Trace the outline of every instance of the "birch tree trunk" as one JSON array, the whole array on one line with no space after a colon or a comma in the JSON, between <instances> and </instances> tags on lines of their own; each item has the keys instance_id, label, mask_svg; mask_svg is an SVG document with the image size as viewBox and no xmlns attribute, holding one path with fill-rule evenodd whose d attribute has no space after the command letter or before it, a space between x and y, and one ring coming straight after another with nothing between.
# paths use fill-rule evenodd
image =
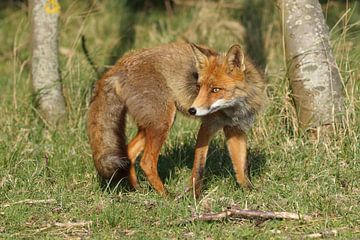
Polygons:
<instances>
[{"instance_id":1,"label":"birch tree trunk","mask_svg":"<svg viewBox=\"0 0 360 240\"><path fill-rule=\"evenodd\" d=\"M31 19L32 21L32 66L31 68L33 89L37 98L40 113L45 120L51 124L55 124L66 114L65 102L62 90L59 67L58 56L58 23L60 11L60 6L57 0L31 0L30 5L32 9Z\"/></svg>"},{"instance_id":2,"label":"birch tree trunk","mask_svg":"<svg viewBox=\"0 0 360 240\"><path fill-rule=\"evenodd\" d=\"M338 68L334 59L329 41L329 31L324 18L319 0L278 0L278 5L280 6L282 14L286 56L291 87L300 125L304 129L317 127L332 124L342 115L344 110L341 79Z\"/></svg>"}]
</instances>

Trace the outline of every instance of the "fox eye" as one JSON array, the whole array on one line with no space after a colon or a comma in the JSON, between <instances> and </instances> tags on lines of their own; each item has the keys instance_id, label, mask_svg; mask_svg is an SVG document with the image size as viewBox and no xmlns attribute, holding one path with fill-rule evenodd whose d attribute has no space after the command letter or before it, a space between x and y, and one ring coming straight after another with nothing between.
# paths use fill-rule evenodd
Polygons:
<instances>
[{"instance_id":1,"label":"fox eye","mask_svg":"<svg viewBox=\"0 0 360 240\"><path fill-rule=\"evenodd\" d=\"M213 93L217 93L222 89L218 88L212 88L211 91Z\"/></svg>"},{"instance_id":2,"label":"fox eye","mask_svg":"<svg viewBox=\"0 0 360 240\"><path fill-rule=\"evenodd\" d=\"M196 87L197 92L199 92L200 88L200 86L201 85L197 84Z\"/></svg>"}]
</instances>

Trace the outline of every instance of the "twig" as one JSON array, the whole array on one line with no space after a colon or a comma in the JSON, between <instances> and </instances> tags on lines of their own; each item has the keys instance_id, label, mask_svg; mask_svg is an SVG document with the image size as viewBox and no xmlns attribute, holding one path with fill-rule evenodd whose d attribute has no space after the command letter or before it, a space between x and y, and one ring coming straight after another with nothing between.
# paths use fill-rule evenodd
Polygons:
<instances>
[{"instance_id":1,"label":"twig","mask_svg":"<svg viewBox=\"0 0 360 240\"><path fill-rule=\"evenodd\" d=\"M179 221L170 223L169 226L176 225L182 225L194 222L195 221L219 221L230 218L249 219L256 219L265 220L278 219L301 220L308 221L312 219L312 217L307 215L301 215L297 213L287 212L274 212L270 211L250 210L245 210L237 208L236 205L230 207L226 210L216 213L206 213L198 215L184 221Z\"/></svg>"},{"instance_id":2,"label":"twig","mask_svg":"<svg viewBox=\"0 0 360 240\"><path fill-rule=\"evenodd\" d=\"M93 70L96 74L97 78L100 78L102 74L99 67L98 67L92 59L89 52L87 47L86 44L86 39L84 35L81 35L81 46L87 61L89 61L88 62Z\"/></svg>"},{"instance_id":3,"label":"twig","mask_svg":"<svg viewBox=\"0 0 360 240\"><path fill-rule=\"evenodd\" d=\"M54 199L35 200L31 199L24 199L26 200L16 201L18 202L9 203L1 205L2 208L11 207L9 206L20 204L49 204L56 203L56 200Z\"/></svg>"},{"instance_id":4,"label":"twig","mask_svg":"<svg viewBox=\"0 0 360 240\"><path fill-rule=\"evenodd\" d=\"M297 213L287 212L259 211L261 210L249 210L239 209L235 204L226 210L216 213L206 213L193 217L190 221L217 221L230 218L257 219L267 220L272 219L284 219L299 220L303 220L308 221L312 219L310 216L305 215L301 215Z\"/></svg>"},{"instance_id":5,"label":"twig","mask_svg":"<svg viewBox=\"0 0 360 240\"><path fill-rule=\"evenodd\" d=\"M87 227L92 224L92 221L86 221L84 222L69 222L65 223L55 222L53 225L57 227L65 228L80 227Z\"/></svg>"},{"instance_id":6,"label":"twig","mask_svg":"<svg viewBox=\"0 0 360 240\"><path fill-rule=\"evenodd\" d=\"M207 221L216 221L224 219L231 217L234 218L257 219L284 219L303 220L307 221L311 219L311 217L309 216L304 215L300 215L296 213L286 212L274 212L270 211L250 210L243 210L230 208L224 211L217 213L205 213L193 218L193 220L198 221L196 220Z\"/></svg>"},{"instance_id":7,"label":"twig","mask_svg":"<svg viewBox=\"0 0 360 240\"><path fill-rule=\"evenodd\" d=\"M314 238L321 238L336 237L338 233L339 232L335 229L331 230L329 230L318 233L309 234L304 236L303 238L305 239Z\"/></svg>"},{"instance_id":8,"label":"twig","mask_svg":"<svg viewBox=\"0 0 360 240\"><path fill-rule=\"evenodd\" d=\"M47 224L47 225L38 229L36 229L36 231L31 235L34 235L47 230L51 228L53 226L49 224Z\"/></svg>"},{"instance_id":9,"label":"twig","mask_svg":"<svg viewBox=\"0 0 360 240\"><path fill-rule=\"evenodd\" d=\"M89 225L93 224L92 223L92 221L88 221L84 222L70 222L64 223L56 222L51 224L49 223L42 227L37 229L36 230L32 235L34 235L47 230L54 227L70 229L71 228L81 227L85 227L89 228Z\"/></svg>"}]
</instances>

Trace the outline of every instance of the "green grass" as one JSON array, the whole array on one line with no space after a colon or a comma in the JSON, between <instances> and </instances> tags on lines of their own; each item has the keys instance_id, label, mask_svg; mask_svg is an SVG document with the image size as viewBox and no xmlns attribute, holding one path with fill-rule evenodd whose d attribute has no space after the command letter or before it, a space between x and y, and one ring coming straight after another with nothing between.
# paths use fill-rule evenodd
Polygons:
<instances>
[{"instance_id":1,"label":"green grass","mask_svg":"<svg viewBox=\"0 0 360 240\"><path fill-rule=\"evenodd\" d=\"M282 58L280 22L277 10L271 1L232 1L236 3L244 2L241 10L226 9L176 8L172 18L168 18L161 1L147 10L140 4L127 4L123 1L70 1L63 1L60 42L61 52L60 57L64 91L67 103L68 117L59 128L47 128L39 116L32 97L29 70L29 23L26 16L26 6L20 5L4 6L0 11L0 87L2 91L0 98L0 239L38 238L45 239L81 238L102 239L238 239L301 238L307 234L336 230L339 238L344 239L360 238L360 73L358 64L360 55L360 22L359 5L354 1L350 3L351 10L346 22L342 21L332 29L332 41L336 58L343 76L347 108L344 126L334 137L313 142L299 131L291 101ZM270 100L266 108L249 135L249 157L251 164L251 174L254 190L250 192L244 191L236 184L231 164L221 134L211 144L206 171L206 180L202 199L197 201L189 194L179 201L161 198L150 187L139 168L138 172L143 191L127 192L122 186L104 191L100 188L93 165L86 132L86 116L92 83L96 78L82 53L79 40L82 33L86 36L89 49L94 59L100 66L112 64L116 58L129 49L153 46L162 43L184 39L203 43L224 51L234 42L242 43L256 61L265 68L269 84L268 91ZM189 182L198 123L178 115L176 122L166 143L159 162L159 171L167 188L175 195L181 194ZM180 225L175 223L189 218L195 213L223 210L232 204L238 204L241 208L295 212L312 215L314 219L310 222L277 220L261 222L253 220L228 220L220 222L197 222ZM345 12L345 5L339 1L330 1L327 11L328 22L331 29ZM37 200L56 199L52 202L30 204L18 202L26 199ZM128 135L133 135L136 130L130 120ZM223 21L231 22L233 28L224 27ZM84 225L60 225L66 223L84 223Z\"/></svg>"}]
</instances>

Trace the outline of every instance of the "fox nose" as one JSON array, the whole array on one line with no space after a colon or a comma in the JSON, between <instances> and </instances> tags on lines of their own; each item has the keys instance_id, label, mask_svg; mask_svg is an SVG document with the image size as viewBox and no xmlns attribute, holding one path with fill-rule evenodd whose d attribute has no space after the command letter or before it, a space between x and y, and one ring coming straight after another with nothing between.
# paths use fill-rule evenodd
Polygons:
<instances>
[{"instance_id":1,"label":"fox nose","mask_svg":"<svg viewBox=\"0 0 360 240\"><path fill-rule=\"evenodd\" d=\"M190 115L195 115L196 113L196 109L192 107L188 110L188 111Z\"/></svg>"}]
</instances>

